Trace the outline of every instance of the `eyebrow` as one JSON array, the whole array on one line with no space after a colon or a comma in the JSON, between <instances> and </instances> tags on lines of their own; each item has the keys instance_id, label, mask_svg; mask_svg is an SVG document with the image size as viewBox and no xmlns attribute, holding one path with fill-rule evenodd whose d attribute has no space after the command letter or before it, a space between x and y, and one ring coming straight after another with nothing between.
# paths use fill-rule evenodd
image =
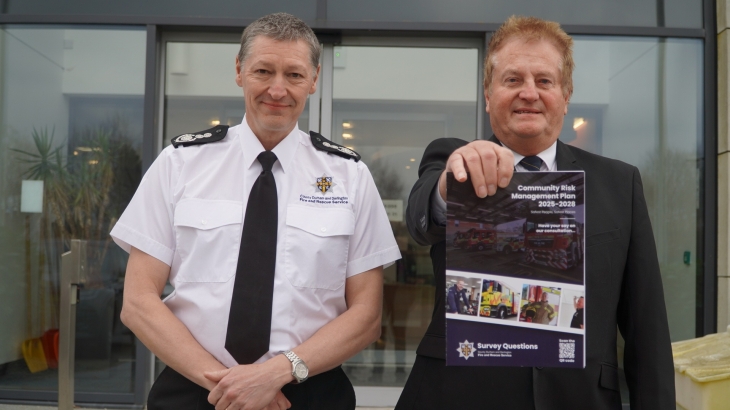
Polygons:
<instances>
[{"instance_id":1,"label":"eyebrow","mask_svg":"<svg viewBox=\"0 0 730 410\"><path fill-rule=\"evenodd\" d=\"M308 65L299 63L293 63L284 65L285 71L292 71L290 70L299 71L306 71ZM275 65L270 61L262 59L259 59L251 63L251 67L258 65L262 65L268 67Z\"/></svg>"}]
</instances>

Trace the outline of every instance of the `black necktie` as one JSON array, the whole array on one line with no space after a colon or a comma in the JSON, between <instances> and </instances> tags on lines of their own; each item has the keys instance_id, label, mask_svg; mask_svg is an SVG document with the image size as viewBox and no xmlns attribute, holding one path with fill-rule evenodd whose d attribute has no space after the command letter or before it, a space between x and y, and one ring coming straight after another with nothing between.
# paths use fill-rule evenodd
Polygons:
<instances>
[{"instance_id":1,"label":"black necktie","mask_svg":"<svg viewBox=\"0 0 730 410\"><path fill-rule=\"evenodd\" d=\"M528 171L532 172L536 171L540 171L543 162L541 158L537 156L527 156L522 159L519 163L521 165Z\"/></svg>"},{"instance_id":2,"label":"black necktie","mask_svg":"<svg viewBox=\"0 0 730 410\"><path fill-rule=\"evenodd\" d=\"M225 347L239 364L251 364L269 351L272 310L273 289L276 260L276 253L278 212L276 183L271 168L278 158L272 151L263 151L257 158L263 169L252 188L249 197L243 226L234 286L226 336Z\"/></svg>"}]
</instances>

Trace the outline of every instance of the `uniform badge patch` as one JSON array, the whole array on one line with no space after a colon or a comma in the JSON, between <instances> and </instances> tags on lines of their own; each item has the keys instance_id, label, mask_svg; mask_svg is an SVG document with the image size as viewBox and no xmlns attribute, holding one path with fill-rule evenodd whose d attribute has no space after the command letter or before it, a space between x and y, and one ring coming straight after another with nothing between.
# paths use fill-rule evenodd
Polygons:
<instances>
[{"instance_id":1,"label":"uniform badge patch","mask_svg":"<svg viewBox=\"0 0 730 410\"><path fill-rule=\"evenodd\" d=\"M333 192L333 188L337 185L334 181L334 177L330 177L323 173L322 177L318 177L313 185L315 188L315 190L323 195Z\"/></svg>"},{"instance_id":2,"label":"uniform badge patch","mask_svg":"<svg viewBox=\"0 0 730 410\"><path fill-rule=\"evenodd\" d=\"M361 158L359 154L350 148L337 144L325 138L320 134L310 130L310 136L312 144L318 150L323 151L358 162Z\"/></svg>"},{"instance_id":3,"label":"uniform badge patch","mask_svg":"<svg viewBox=\"0 0 730 410\"><path fill-rule=\"evenodd\" d=\"M180 135L172 139L171 143L176 148L182 146L199 145L222 140L227 135L228 125L219 125L215 127L207 130L194 133L188 133Z\"/></svg>"}]
</instances>

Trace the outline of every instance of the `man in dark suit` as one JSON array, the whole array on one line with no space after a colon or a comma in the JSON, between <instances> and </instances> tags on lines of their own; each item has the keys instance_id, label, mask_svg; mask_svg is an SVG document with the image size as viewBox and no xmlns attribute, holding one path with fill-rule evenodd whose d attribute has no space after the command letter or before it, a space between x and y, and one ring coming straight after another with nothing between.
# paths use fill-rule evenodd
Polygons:
<instances>
[{"instance_id":1,"label":"man in dark suit","mask_svg":"<svg viewBox=\"0 0 730 410\"><path fill-rule=\"evenodd\" d=\"M432 142L425 151L419 170L419 178L410 195L406 220L411 234L422 245L430 244L436 284L436 299L432 322L417 350L417 358L396 409L508 408L520 410L577 409L621 409L616 342L618 328L625 340L624 365L632 409L673 409L675 405L672 358L665 306L655 245L639 172L635 167L563 144L558 139L572 90L572 40L557 24L533 18L510 17L492 37L485 65L485 88L486 107L494 134L489 141L479 140L470 143L457 139L440 139ZM586 181L586 299L590 301L585 318L587 345L585 368L445 367L445 223L446 173L451 171L459 182L470 180L478 196L484 197L507 185L514 171L584 170Z\"/></svg>"}]
</instances>

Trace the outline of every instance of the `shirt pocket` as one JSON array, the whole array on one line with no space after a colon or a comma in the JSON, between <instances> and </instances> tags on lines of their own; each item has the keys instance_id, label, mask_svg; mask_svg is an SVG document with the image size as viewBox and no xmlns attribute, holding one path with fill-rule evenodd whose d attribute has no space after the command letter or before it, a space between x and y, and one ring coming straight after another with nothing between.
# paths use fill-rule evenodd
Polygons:
<instances>
[{"instance_id":1,"label":"shirt pocket","mask_svg":"<svg viewBox=\"0 0 730 410\"><path fill-rule=\"evenodd\" d=\"M197 199L184 199L176 205L174 216L174 221L177 251L181 259L181 264L175 279L184 282L224 282L229 280L235 273L238 257L242 223L242 216L243 208L241 202Z\"/></svg>"},{"instance_id":2,"label":"shirt pocket","mask_svg":"<svg viewBox=\"0 0 730 410\"><path fill-rule=\"evenodd\" d=\"M354 233L355 219L354 214L351 210L343 208L320 208L296 206L287 207L285 243L285 266L286 276L294 287L337 290L345 283L350 236Z\"/></svg>"}]
</instances>

